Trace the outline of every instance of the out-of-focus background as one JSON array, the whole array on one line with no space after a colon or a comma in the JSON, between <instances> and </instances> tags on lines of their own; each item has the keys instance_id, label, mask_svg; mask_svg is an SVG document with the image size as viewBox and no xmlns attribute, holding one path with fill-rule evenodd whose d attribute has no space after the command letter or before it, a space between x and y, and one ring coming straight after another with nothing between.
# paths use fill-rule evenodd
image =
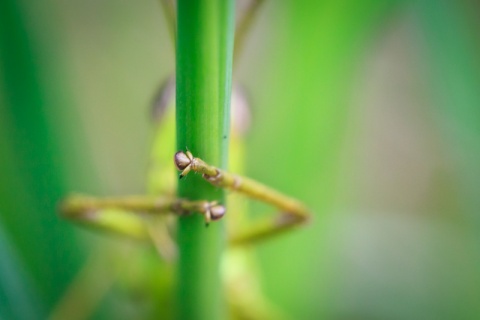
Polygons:
<instances>
[{"instance_id":1,"label":"out-of-focus background","mask_svg":"<svg viewBox=\"0 0 480 320\"><path fill-rule=\"evenodd\" d=\"M235 81L243 86L251 102L252 122L246 137L247 174L304 201L316 215L307 227L256 246L257 276L265 297L286 319L480 319L480 4L474 0L266 1L261 7L234 72ZM154 132L149 107L158 86L174 72L174 47L158 0L60 0L30 1L4 0L0 2L0 319L83 318L147 318L153 315L171 317L175 273L156 257L152 248L74 226L56 216L58 200L73 191L100 195L144 193L149 151Z\"/></svg>"}]
</instances>

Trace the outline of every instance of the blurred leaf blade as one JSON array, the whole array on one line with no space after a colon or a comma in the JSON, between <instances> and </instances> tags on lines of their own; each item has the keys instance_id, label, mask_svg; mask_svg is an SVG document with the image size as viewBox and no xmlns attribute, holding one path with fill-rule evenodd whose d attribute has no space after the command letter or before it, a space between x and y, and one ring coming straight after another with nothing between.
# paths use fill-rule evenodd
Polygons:
<instances>
[{"instance_id":1,"label":"blurred leaf blade","mask_svg":"<svg viewBox=\"0 0 480 320\"><path fill-rule=\"evenodd\" d=\"M3 87L1 116L3 124L0 137L3 157L2 174L12 185L2 182L0 200L4 209L1 218L2 223L11 236L13 246L20 259L24 261L28 272L42 293L43 311L48 310L56 301L72 277L81 260L82 255L71 226L57 218L56 209L57 203L66 191L63 183L61 166L54 154L59 149L55 135L55 129L50 126L52 122L47 116L48 100L45 93L46 89L41 79L36 43L32 40L24 9L18 1L3 1L1 12L0 58L2 83Z\"/></svg>"},{"instance_id":2,"label":"blurred leaf blade","mask_svg":"<svg viewBox=\"0 0 480 320\"><path fill-rule=\"evenodd\" d=\"M430 72L431 89L438 109L437 118L441 132L446 138L447 147L453 153L458 155L456 167L460 175L459 187L463 196L462 202L466 205L465 209L471 219L475 220L476 228L480 228L478 212L480 201L477 191L480 187L480 146L477 142L480 138L480 77L480 64L478 58L480 51L480 38L478 32L474 28L475 24L469 14L470 10L475 11L479 8L466 2L432 1L418 1L419 16L423 29L427 55L431 58L427 67Z\"/></svg>"},{"instance_id":3,"label":"blurred leaf blade","mask_svg":"<svg viewBox=\"0 0 480 320\"><path fill-rule=\"evenodd\" d=\"M329 1L310 3L292 1L281 5L275 2L277 20L272 21L275 35L283 38L271 40L276 46L268 51L269 58L262 66L262 74L252 81L251 87L257 85L260 89L253 92L257 100L255 126L252 133L249 147L251 175L301 199L311 206L316 215L312 224L289 235L260 246L259 253L262 262L263 274L262 280L268 293L276 304L285 308L294 317L309 317L313 312L320 318L328 312L328 301L330 293L329 279L328 249L325 242L327 231L324 226L332 204L337 161L348 109L352 79L371 37L396 5L396 1L341 2ZM286 259L289 263L283 264Z\"/></svg>"},{"instance_id":4,"label":"blurred leaf blade","mask_svg":"<svg viewBox=\"0 0 480 320\"><path fill-rule=\"evenodd\" d=\"M26 271L25 267L21 264L13 249L9 240L0 224L0 261L3 261L0 265L0 309L7 314L2 314L2 318L19 319L33 319L38 318L41 313L42 315L40 301L36 298L40 295L36 291L30 278ZM28 305L28 308L23 307Z\"/></svg>"}]
</instances>

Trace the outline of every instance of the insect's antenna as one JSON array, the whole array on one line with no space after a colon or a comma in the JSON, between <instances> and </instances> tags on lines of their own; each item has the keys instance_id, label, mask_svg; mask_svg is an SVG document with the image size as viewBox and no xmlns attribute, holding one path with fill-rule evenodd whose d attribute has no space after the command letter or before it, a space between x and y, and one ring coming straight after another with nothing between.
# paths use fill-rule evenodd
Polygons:
<instances>
[{"instance_id":1,"label":"insect's antenna","mask_svg":"<svg viewBox=\"0 0 480 320\"><path fill-rule=\"evenodd\" d=\"M254 21L262 5L266 1L262 0L252 0L238 22L235 33L234 54L234 65L238 61L238 57L244 46L245 40L251 29Z\"/></svg>"},{"instance_id":2,"label":"insect's antenna","mask_svg":"<svg viewBox=\"0 0 480 320\"><path fill-rule=\"evenodd\" d=\"M174 50L176 49L176 41L177 33L176 26L177 16L175 8L175 4L174 1L170 0L160 0L160 4L161 4L166 21L170 36L170 37L172 41Z\"/></svg>"}]
</instances>

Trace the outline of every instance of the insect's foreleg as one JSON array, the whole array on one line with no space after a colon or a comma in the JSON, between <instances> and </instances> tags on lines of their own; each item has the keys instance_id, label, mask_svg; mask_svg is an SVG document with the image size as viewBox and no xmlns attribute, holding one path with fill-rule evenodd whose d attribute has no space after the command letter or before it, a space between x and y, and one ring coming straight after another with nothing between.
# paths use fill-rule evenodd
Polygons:
<instances>
[{"instance_id":1,"label":"insect's foreleg","mask_svg":"<svg viewBox=\"0 0 480 320\"><path fill-rule=\"evenodd\" d=\"M202 174L203 178L212 184L219 187L225 188L242 193L250 197L272 205L279 209L280 213L277 215L267 219L258 221L247 230L231 237L230 242L234 245L244 244L249 243L273 236L305 222L310 218L310 214L307 208L298 201L254 180L227 172L210 165L198 158L193 157L190 152L185 153L180 151L175 154L175 164L179 170L191 170Z\"/></svg>"},{"instance_id":2,"label":"insect's foreleg","mask_svg":"<svg viewBox=\"0 0 480 320\"><path fill-rule=\"evenodd\" d=\"M137 212L148 213L168 213L172 204L169 200L156 197L138 196L116 197L108 197L100 198L82 195L72 195L62 202L60 209L61 215L66 218L87 226L112 232L126 236L130 238L141 240L149 240L150 236L148 228L143 218Z\"/></svg>"},{"instance_id":3,"label":"insect's foreleg","mask_svg":"<svg viewBox=\"0 0 480 320\"><path fill-rule=\"evenodd\" d=\"M66 199L62 204L60 210L63 217L67 218L80 223L126 235L138 239L149 239L150 235L144 219L151 215L160 215L173 214L181 216L191 214L195 212L203 214L207 223L220 218L224 215L225 211L224 207L215 202L201 201L191 201L183 199L173 199L150 196L139 196L109 197L99 198L81 195L75 195Z\"/></svg>"},{"instance_id":4,"label":"insect's foreleg","mask_svg":"<svg viewBox=\"0 0 480 320\"><path fill-rule=\"evenodd\" d=\"M279 213L270 217L258 221L248 228L241 232L233 235L230 240L232 245L236 245L245 244L268 238L290 229L308 221L310 217L310 213L306 207L298 201L256 181L248 178L235 175L226 172L222 172L221 176L223 176L225 181L228 181L226 187L234 191L242 193L260 201L271 204L279 210Z\"/></svg>"}]
</instances>

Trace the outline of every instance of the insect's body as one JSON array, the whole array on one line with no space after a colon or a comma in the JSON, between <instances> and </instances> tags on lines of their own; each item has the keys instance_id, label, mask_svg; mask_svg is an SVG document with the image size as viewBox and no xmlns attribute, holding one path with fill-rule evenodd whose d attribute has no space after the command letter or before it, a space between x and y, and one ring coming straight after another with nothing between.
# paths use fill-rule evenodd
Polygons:
<instances>
[{"instance_id":1,"label":"insect's body","mask_svg":"<svg viewBox=\"0 0 480 320\"><path fill-rule=\"evenodd\" d=\"M150 241L165 262L153 264L155 268L171 268L165 263L174 261L176 256L175 233L175 215L191 214L197 212L203 215L207 224L225 216L225 206L216 202L200 201L191 201L175 198L176 181L179 177L174 174L174 167L182 171L180 176L188 179L187 174L200 173L208 183L237 192L229 192L227 200L229 211L226 218L230 244L236 245L226 251L222 260L222 275L228 300L234 314L252 319L280 318L264 298L256 280L255 261L253 254L248 247L238 245L248 244L276 234L306 220L308 212L302 204L260 183L240 175L224 171L208 164L188 151L179 151L172 157L174 129L174 108L173 89L164 86L163 92L170 97L160 96L161 104L156 106L163 109L155 113L163 115L156 118L155 138L153 144L148 174L147 195L103 198L98 198L83 196L74 196L66 200L63 205L63 211L66 216L75 220L135 238ZM230 167L237 173L244 171L244 142L245 124L233 123L230 138ZM246 214L248 210L248 202L238 192L261 201L267 202L280 209L281 213L277 218L262 220L252 227ZM238 102L232 101L233 109L238 108ZM167 291L173 289L165 287L161 289ZM149 283L137 279L136 282Z\"/></svg>"},{"instance_id":2,"label":"insect's body","mask_svg":"<svg viewBox=\"0 0 480 320\"><path fill-rule=\"evenodd\" d=\"M281 319L280 314L263 296L258 280L255 255L250 247L229 248L222 257L221 270L224 289L230 310L230 314L239 319ZM169 80L170 86L163 86L163 96L157 96L157 106L163 114L161 118L157 118L158 129L151 154L151 165L149 171L149 190L158 195L174 193L178 178L174 170L175 165L172 159L172 153L165 150L174 150L174 139L172 138L175 134L174 121L174 91L173 82ZM229 162L228 166L231 171L241 174L245 172L244 164L245 156L245 135L248 131L248 127L250 120L250 114L245 99L237 88L232 95L232 117L229 147ZM227 193L228 214L225 219L228 233L232 234L237 230L244 228L248 225L248 200L233 192ZM174 218L170 217L169 221L165 221L168 226L168 233L169 239L162 238L166 240L162 243L157 243L160 252L172 252L171 245L174 226ZM160 181L167 174L168 184ZM158 228L157 232L165 235L165 229ZM162 104L168 101L167 106Z\"/></svg>"},{"instance_id":3,"label":"insect's body","mask_svg":"<svg viewBox=\"0 0 480 320\"><path fill-rule=\"evenodd\" d=\"M133 280L121 273L108 273L111 283L124 281L134 287L141 284L155 291L172 292L174 284L165 277L162 281L152 282L148 278L162 273L169 275L173 272L172 263L176 259L175 222L178 215L202 214L207 225L226 216L229 247L223 255L221 269L224 286L233 319L279 319L281 313L275 310L263 296L257 280L255 258L249 246L244 246L285 231L306 221L309 217L309 212L301 203L275 190L252 179L243 176L245 154L244 137L250 121L247 103L240 90L234 88L232 95L232 121L229 139L229 171L225 171L203 161L201 155L193 154L186 147L175 154L175 87L173 77L166 82L156 97L153 112L155 130L147 176L146 195L105 198L98 198L78 195L69 198L63 203L62 210L65 217L93 226L122 234L129 237L144 240L153 244L162 259L143 248L138 256L147 263L142 264L123 253L118 254L118 259L131 264L143 272L136 272L137 278ZM178 177L175 173L175 167L181 171L180 178L188 179L188 174L201 174L207 184L230 190L225 204L214 201L178 199L175 193ZM252 225L246 213L248 209L248 202L240 194L267 203L278 209L279 213L275 216L255 221ZM62 318L62 312L79 294L73 285L70 291L62 301L57 313L58 318ZM240 43L250 26L251 16L247 16L240 23ZM253 1L252 16L262 1ZM109 269L110 261L101 256L99 260ZM167 17L174 19L172 12L167 10ZM82 310L88 314L88 308ZM87 271L92 269L87 265Z\"/></svg>"}]
</instances>

